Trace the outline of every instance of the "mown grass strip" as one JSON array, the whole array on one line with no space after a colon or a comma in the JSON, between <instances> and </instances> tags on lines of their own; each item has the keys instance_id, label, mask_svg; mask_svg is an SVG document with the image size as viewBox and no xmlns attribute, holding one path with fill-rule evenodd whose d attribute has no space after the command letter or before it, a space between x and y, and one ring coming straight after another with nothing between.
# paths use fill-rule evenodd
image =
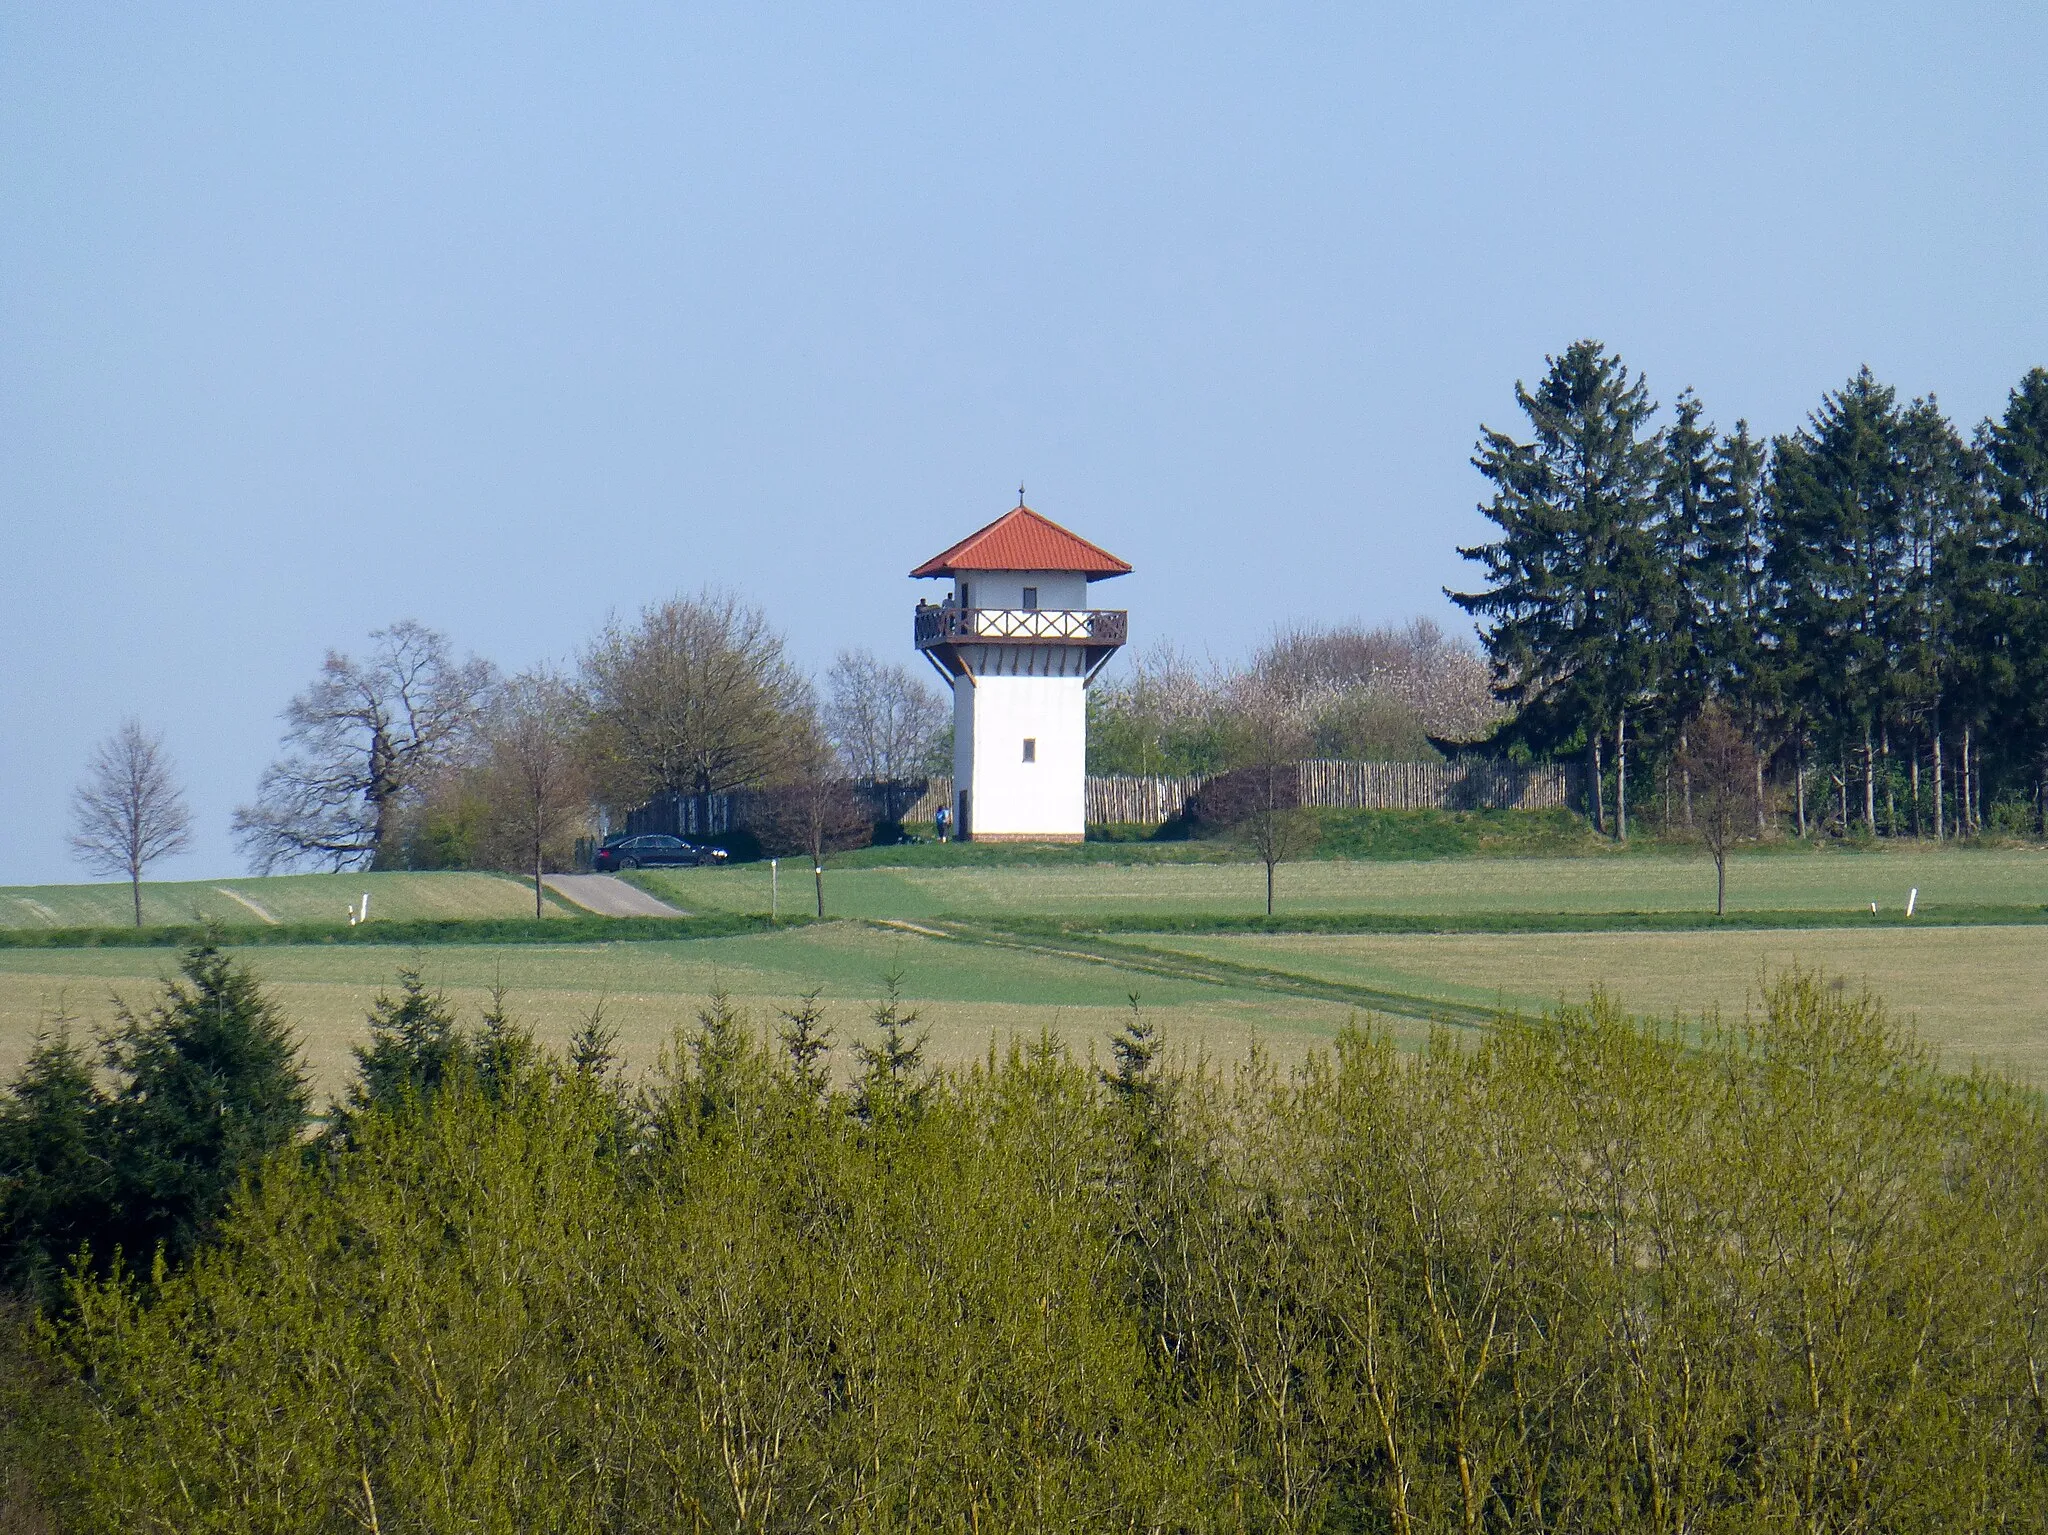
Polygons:
<instances>
[{"instance_id":1,"label":"mown grass strip","mask_svg":"<svg viewBox=\"0 0 2048 1535\"><path fill-rule=\"evenodd\" d=\"M796 915L772 924L765 914L710 912L677 918L588 916L538 919L430 919L370 922L358 925L292 924L207 927L199 924L134 927L115 926L0 930L0 948L29 949L127 947L181 947L216 931L222 942L236 946L325 945L558 944L665 941L737 936L805 925L815 919Z\"/></svg>"},{"instance_id":2,"label":"mown grass strip","mask_svg":"<svg viewBox=\"0 0 2048 1535\"><path fill-rule=\"evenodd\" d=\"M1363 913L1200 914L1130 913L1051 918L1003 917L999 926L1022 937L1059 938L1096 934L1138 934L1185 935L1255 933L1303 935L1332 934L1585 933L1616 931L1671 932L1743 930L1843 930L1969 926L2027 926L2048 924L2048 906L2020 905L1924 906L1909 920L1901 910L1764 910L1732 912L1725 916L1682 911L1564 912L1486 912L1449 914ZM988 926L991 919L980 914L929 919L957 925Z\"/></svg>"},{"instance_id":3,"label":"mown grass strip","mask_svg":"<svg viewBox=\"0 0 2048 1535\"><path fill-rule=\"evenodd\" d=\"M1462 1027L1489 1027L1500 1015L1496 1008L1310 976L1273 967L1221 960L1080 933L1063 934L1054 939L1034 938L1006 927L948 921L943 931L954 940L1066 960L1102 963L1133 972L1183 981L1332 1001L1367 1011Z\"/></svg>"}]
</instances>

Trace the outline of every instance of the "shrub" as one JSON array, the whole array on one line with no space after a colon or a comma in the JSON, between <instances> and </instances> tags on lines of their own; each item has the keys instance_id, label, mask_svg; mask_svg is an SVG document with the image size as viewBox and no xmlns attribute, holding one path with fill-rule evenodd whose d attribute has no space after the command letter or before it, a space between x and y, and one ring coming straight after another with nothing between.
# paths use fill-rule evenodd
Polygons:
<instances>
[{"instance_id":1,"label":"shrub","mask_svg":"<svg viewBox=\"0 0 2048 1535\"><path fill-rule=\"evenodd\" d=\"M634 1134L621 1137L618 1098L590 1075L556 1068L497 1101L460 1077L433 1104L374 1109L329 1161L282 1156L239 1201L218 1246L147 1293L120 1277L81 1283L55 1357L68 1376L62 1509L79 1529L606 1529L1934 1530L2029 1525L2048 1502L2037 1388L2048 1292L2048 1137L2037 1097L1990 1078L1949 1079L1870 997L1793 973L1741 1024L1641 1025L1601 998L1534 1021L1505 1019L1474 1046L1441 1034L1416 1053L1358 1029L1290 1076L1256 1052L1228 1074L1175 1058L1137 1016L1110 1071L1090 1070L1049 1036L921 1083L918 1113L859 1114L851 1090L821 1091L815 1006L779 1053L727 1002L716 1003L651 1086ZM876 1026L907 1022L886 997Z\"/></svg>"}]
</instances>

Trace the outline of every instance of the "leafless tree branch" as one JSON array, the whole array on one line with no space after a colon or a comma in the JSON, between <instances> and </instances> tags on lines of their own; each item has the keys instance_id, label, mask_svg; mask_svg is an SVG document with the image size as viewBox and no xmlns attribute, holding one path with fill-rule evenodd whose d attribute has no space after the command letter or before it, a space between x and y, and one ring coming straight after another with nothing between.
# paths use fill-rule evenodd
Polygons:
<instances>
[{"instance_id":1,"label":"leafless tree branch","mask_svg":"<svg viewBox=\"0 0 2048 1535\"><path fill-rule=\"evenodd\" d=\"M399 809L468 742L493 679L490 664L473 658L457 663L442 635L409 619L371 633L372 651L366 663L329 651L317 680L285 710L284 754L264 771L253 803L236 810L233 829L253 867L261 873L311 862L339 869L369 867L396 854Z\"/></svg>"},{"instance_id":2,"label":"leafless tree branch","mask_svg":"<svg viewBox=\"0 0 2048 1535\"><path fill-rule=\"evenodd\" d=\"M132 717L93 750L85 780L74 793L71 848L96 873L125 875L131 883L135 926L143 925L139 882L149 864L189 848L191 818L160 735L149 733Z\"/></svg>"}]
</instances>

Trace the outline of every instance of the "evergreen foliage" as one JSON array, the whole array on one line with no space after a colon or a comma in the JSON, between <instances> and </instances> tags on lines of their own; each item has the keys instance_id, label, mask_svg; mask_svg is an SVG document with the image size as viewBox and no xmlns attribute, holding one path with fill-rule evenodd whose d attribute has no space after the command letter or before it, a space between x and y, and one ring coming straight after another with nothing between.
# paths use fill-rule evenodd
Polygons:
<instances>
[{"instance_id":1,"label":"evergreen foliage","mask_svg":"<svg viewBox=\"0 0 2048 1535\"><path fill-rule=\"evenodd\" d=\"M1619 751L1626 739L1627 712L1654 683L1659 633L1656 622L1662 579L1654 533L1662 454L1648 423L1655 410L1644 382L1597 342L1580 340L1554 359L1536 391L1517 385L1516 397L1532 428L1528 443L1484 427L1474 466L1497 487L1485 514L1502 530L1498 540L1459 551L1483 566L1491 584L1482 592L1449 594L1455 603L1485 620L1484 640L1502 683L1501 695L1519 708L1522 735L1549 749L1581 741L1594 753L1601 731L1616 730Z\"/></svg>"},{"instance_id":2,"label":"evergreen foliage","mask_svg":"<svg viewBox=\"0 0 2048 1535\"><path fill-rule=\"evenodd\" d=\"M65 1019L39 1038L26 1065L0 1098L0 1272L30 1294L49 1299L58 1276L78 1258L145 1271L160 1256L173 1266L186 1261L208 1235L238 1189L274 1155L295 1143L306 1121L308 1090L294 1035L249 968L226 957L211 936L192 945L181 958L181 979L165 980L155 1004L141 1014L122 1006L103 1048L104 1088L84 1051L71 1042Z\"/></svg>"},{"instance_id":3,"label":"evergreen foliage","mask_svg":"<svg viewBox=\"0 0 2048 1535\"><path fill-rule=\"evenodd\" d=\"M480 1091L489 1099L496 1101L515 1091L530 1077L538 1061L538 1046L530 1030L511 1015L507 1002L507 990L501 980L491 986L490 1003L483 1013L468 1051Z\"/></svg>"},{"instance_id":4,"label":"evergreen foliage","mask_svg":"<svg viewBox=\"0 0 2048 1535\"><path fill-rule=\"evenodd\" d=\"M1931 397L1904 402L1865 368L1825 398L1802 427L1761 444L1743 423L1723 437L1688 390L1659 430L1643 383L1596 342L1583 341L1554 358L1537 389L1516 388L1530 440L1483 428L1474 463L1496 488L1484 511L1500 537L1460 551L1483 567L1486 585L1452 599L1479 617L1498 695L1519 709L1496 739L1519 750L1586 753L1594 823L1626 837L1631 781L1660 783L1667 825L1687 804L1682 761L1688 729L1710 704L1726 709L1757 753L1760 774L1786 784L1791 825L1803 836L1815 820L1840 835L1966 835L2023 818L2048 835L2048 534L2048 370L2034 369L2011 395L2005 414L1966 443Z\"/></svg>"},{"instance_id":5,"label":"evergreen foliage","mask_svg":"<svg viewBox=\"0 0 2048 1535\"><path fill-rule=\"evenodd\" d=\"M188 949L180 964L183 979L165 981L157 1002L143 1015L121 1008L105 1062L117 1085L108 1103L117 1205L106 1238L138 1263L160 1248L174 1264L188 1259L241 1184L273 1153L295 1143L306 1121L310 1093L295 1037L285 1016L263 992L252 969L229 958L211 938Z\"/></svg>"},{"instance_id":6,"label":"evergreen foliage","mask_svg":"<svg viewBox=\"0 0 2048 1535\"><path fill-rule=\"evenodd\" d=\"M33 1296L52 1298L66 1258L102 1237L114 1198L107 1103L96 1087L91 1056L70 1037L69 1020L61 1017L38 1034L25 1066L0 1099L0 1282Z\"/></svg>"},{"instance_id":7,"label":"evergreen foliage","mask_svg":"<svg viewBox=\"0 0 2048 1535\"><path fill-rule=\"evenodd\" d=\"M832 1031L825 1023L825 1013L821 1001L822 987L814 987L799 998L796 1007L780 1010L781 1023L778 1036L796 1086L803 1095L815 1099L822 1099L830 1086L829 1057L832 1046Z\"/></svg>"},{"instance_id":8,"label":"evergreen foliage","mask_svg":"<svg viewBox=\"0 0 2048 1535\"><path fill-rule=\"evenodd\" d=\"M347 1110L353 1114L372 1108L394 1109L409 1101L429 1100L472 1064L468 1044L461 1032L453 1009L444 995L427 989L422 962L416 959L398 969L399 995L379 992L368 1018L370 1043L352 1048L358 1072L347 1093Z\"/></svg>"},{"instance_id":9,"label":"evergreen foliage","mask_svg":"<svg viewBox=\"0 0 2048 1535\"><path fill-rule=\"evenodd\" d=\"M884 977L884 994L871 1012L870 1020L879 1033L878 1039L856 1045L855 1053L862 1069L856 1092L855 1110L863 1120L871 1122L920 1112L932 1082L922 1063L930 1030L917 1027L921 1020L917 1009L904 1007L901 997L902 972L894 969Z\"/></svg>"},{"instance_id":10,"label":"evergreen foliage","mask_svg":"<svg viewBox=\"0 0 2048 1535\"><path fill-rule=\"evenodd\" d=\"M619 1030L604 1023L607 997L600 995L583 1023L571 1038L568 1059L571 1070L579 1076L595 1080L607 1079L617 1062L616 1048Z\"/></svg>"}]
</instances>

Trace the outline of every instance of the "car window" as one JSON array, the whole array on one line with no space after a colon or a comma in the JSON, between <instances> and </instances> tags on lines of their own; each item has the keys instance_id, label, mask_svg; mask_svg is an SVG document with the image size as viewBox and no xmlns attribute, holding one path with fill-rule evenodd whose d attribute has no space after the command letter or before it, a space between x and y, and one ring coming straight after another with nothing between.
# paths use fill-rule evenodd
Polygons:
<instances>
[{"instance_id":1,"label":"car window","mask_svg":"<svg viewBox=\"0 0 2048 1535\"><path fill-rule=\"evenodd\" d=\"M650 845L661 848L668 849L678 848L684 845L680 839L670 836L657 836L649 839Z\"/></svg>"}]
</instances>

